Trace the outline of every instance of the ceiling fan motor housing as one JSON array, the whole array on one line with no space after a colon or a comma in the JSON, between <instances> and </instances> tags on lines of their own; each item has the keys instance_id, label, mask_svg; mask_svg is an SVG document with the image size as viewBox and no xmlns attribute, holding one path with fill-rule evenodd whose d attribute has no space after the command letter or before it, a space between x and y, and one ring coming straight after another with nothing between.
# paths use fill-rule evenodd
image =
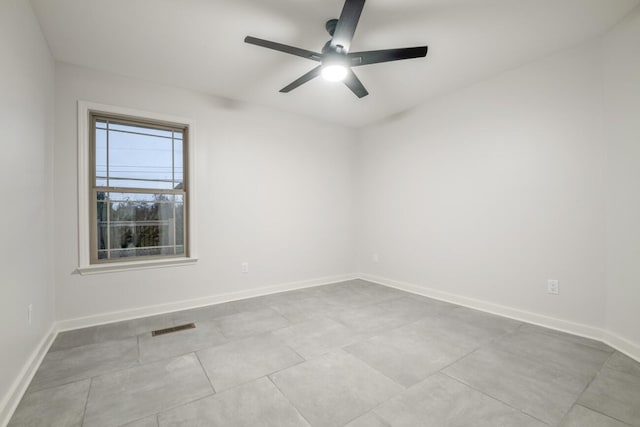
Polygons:
<instances>
[{"instance_id":1,"label":"ceiling fan motor housing","mask_svg":"<svg viewBox=\"0 0 640 427\"><path fill-rule=\"evenodd\" d=\"M327 21L325 27L328 33L333 37L338 21L338 19L331 19Z\"/></svg>"}]
</instances>

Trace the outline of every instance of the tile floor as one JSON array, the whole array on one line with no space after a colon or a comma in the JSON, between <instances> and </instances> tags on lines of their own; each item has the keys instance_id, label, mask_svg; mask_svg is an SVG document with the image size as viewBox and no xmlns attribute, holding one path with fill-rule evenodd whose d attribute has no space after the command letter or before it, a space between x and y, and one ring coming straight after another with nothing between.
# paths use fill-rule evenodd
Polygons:
<instances>
[{"instance_id":1,"label":"tile floor","mask_svg":"<svg viewBox=\"0 0 640 427\"><path fill-rule=\"evenodd\" d=\"M13 417L10 426L123 426L135 427L182 426L366 426L501 427L516 426L609 427L640 426L640 364L601 343L553 331L357 280L62 333L56 339ZM150 331L190 322L196 323L196 328L152 338Z\"/></svg>"}]
</instances>

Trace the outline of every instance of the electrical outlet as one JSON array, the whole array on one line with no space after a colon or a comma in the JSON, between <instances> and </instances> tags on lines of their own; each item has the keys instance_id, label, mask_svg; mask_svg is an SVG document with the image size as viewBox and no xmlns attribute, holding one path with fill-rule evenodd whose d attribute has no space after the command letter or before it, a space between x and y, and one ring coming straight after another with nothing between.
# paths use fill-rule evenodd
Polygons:
<instances>
[{"instance_id":1,"label":"electrical outlet","mask_svg":"<svg viewBox=\"0 0 640 427\"><path fill-rule=\"evenodd\" d=\"M243 274L247 274L249 271L249 263L247 262L243 262L241 265L241 271Z\"/></svg>"},{"instance_id":2,"label":"electrical outlet","mask_svg":"<svg viewBox=\"0 0 640 427\"><path fill-rule=\"evenodd\" d=\"M559 281L555 279L549 279L547 283L547 290L549 294L558 295L559 293Z\"/></svg>"},{"instance_id":3,"label":"electrical outlet","mask_svg":"<svg viewBox=\"0 0 640 427\"><path fill-rule=\"evenodd\" d=\"M378 263L379 261L379 254L377 253L373 253L372 256L372 260L374 263Z\"/></svg>"},{"instance_id":4,"label":"electrical outlet","mask_svg":"<svg viewBox=\"0 0 640 427\"><path fill-rule=\"evenodd\" d=\"M32 324L33 304L29 304L28 307L28 323L29 325Z\"/></svg>"}]
</instances>

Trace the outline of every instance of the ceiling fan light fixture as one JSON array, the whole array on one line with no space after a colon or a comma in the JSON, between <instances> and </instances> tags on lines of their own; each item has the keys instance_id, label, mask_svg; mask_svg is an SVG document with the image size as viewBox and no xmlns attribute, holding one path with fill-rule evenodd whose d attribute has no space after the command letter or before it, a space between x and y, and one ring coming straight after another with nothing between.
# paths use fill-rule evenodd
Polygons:
<instances>
[{"instance_id":1,"label":"ceiling fan light fixture","mask_svg":"<svg viewBox=\"0 0 640 427\"><path fill-rule=\"evenodd\" d=\"M321 63L312 69L281 89L280 93L287 93L321 75L326 80L333 82L342 81L348 89L360 99L369 93L353 71L353 67L400 60L425 57L427 53L428 46L423 46L355 52L351 52L351 43L366 0L344 0L345 2L339 18L327 20L325 27L331 38L325 44L320 53L246 35L244 42L248 43Z\"/></svg>"},{"instance_id":2,"label":"ceiling fan light fixture","mask_svg":"<svg viewBox=\"0 0 640 427\"><path fill-rule=\"evenodd\" d=\"M348 71L347 67L341 64L329 64L323 66L321 74L325 80L332 82L337 82L342 81L346 78Z\"/></svg>"}]
</instances>

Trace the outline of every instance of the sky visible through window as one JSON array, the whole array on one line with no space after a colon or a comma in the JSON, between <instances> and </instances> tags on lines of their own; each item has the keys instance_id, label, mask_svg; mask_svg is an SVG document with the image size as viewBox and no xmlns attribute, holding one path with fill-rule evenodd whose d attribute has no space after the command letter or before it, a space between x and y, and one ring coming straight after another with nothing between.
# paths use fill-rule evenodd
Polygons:
<instances>
[{"instance_id":1,"label":"sky visible through window","mask_svg":"<svg viewBox=\"0 0 640 427\"><path fill-rule=\"evenodd\" d=\"M182 188L183 180L183 131L159 129L97 120L96 125L95 166L96 170L96 187L143 188L168 190Z\"/></svg>"}]
</instances>

